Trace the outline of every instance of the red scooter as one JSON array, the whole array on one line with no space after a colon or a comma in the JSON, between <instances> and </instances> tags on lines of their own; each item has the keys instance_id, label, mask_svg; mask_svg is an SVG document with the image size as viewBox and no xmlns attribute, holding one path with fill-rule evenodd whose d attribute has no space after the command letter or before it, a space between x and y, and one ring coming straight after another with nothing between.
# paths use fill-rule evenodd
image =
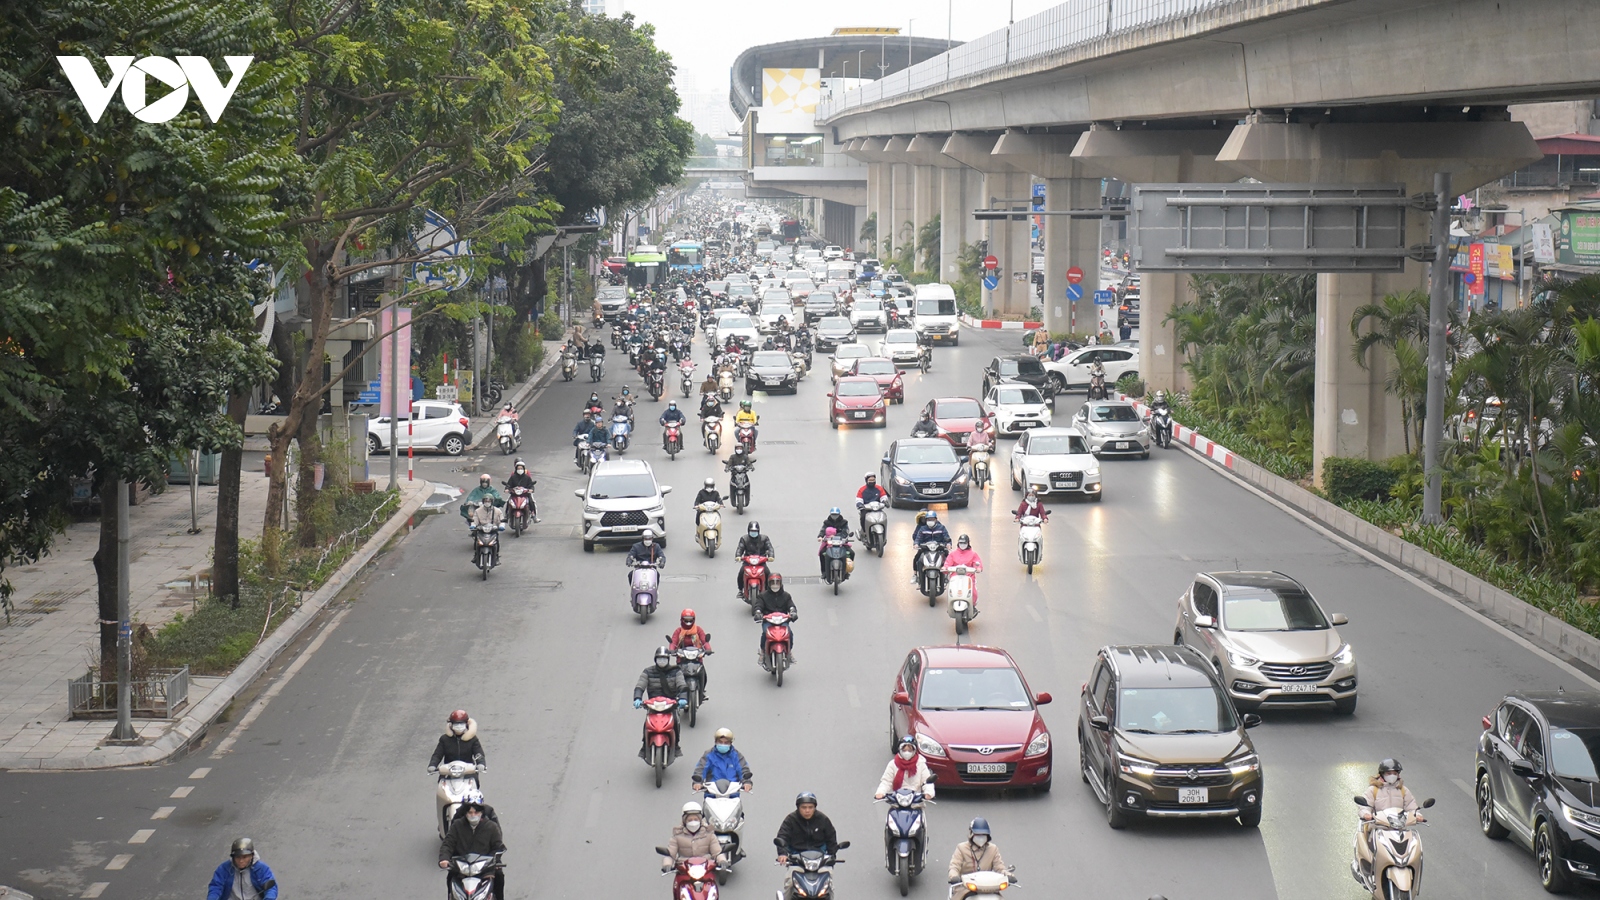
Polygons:
<instances>
[{"instance_id":1,"label":"red scooter","mask_svg":"<svg viewBox=\"0 0 1600 900\"><path fill-rule=\"evenodd\" d=\"M768 574L767 557L759 555L751 555L743 558L743 565L741 573L741 583L743 587L743 598L745 602L753 607L757 598L764 588Z\"/></svg>"},{"instance_id":2,"label":"red scooter","mask_svg":"<svg viewBox=\"0 0 1600 900\"><path fill-rule=\"evenodd\" d=\"M774 676L778 687L782 687L784 670L793 663L789 650L792 642L789 625L791 618L788 613L774 612L764 616L766 644L765 657L761 667Z\"/></svg>"},{"instance_id":3,"label":"red scooter","mask_svg":"<svg viewBox=\"0 0 1600 900\"><path fill-rule=\"evenodd\" d=\"M677 454L683 450L682 426L676 422L670 422L665 425L664 440L664 448L669 455L669 459L675 460Z\"/></svg>"},{"instance_id":4,"label":"red scooter","mask_svg":"<svg viewBox=\"0 0 1600 900\"><path fill-rule=\"evenodd\" d=\"M738 424L735 429L735 440L737 444L743 446L748 454L753 454L755 450L756 433L754 425L748 424Z\"/></svg>"},{"instance_id":5,"label":"red scooter","mask_svg":"<svg viewBox=\"0 0 1600 900\"><path fill-rule=\"evenodd\" d=\"M719 892L714 861L704 857L691 857L679 861L676 865L672 895L675 900L717 900ZM663 856L670 856L664 847L657 847L655 851Z\"/></svg>"},{"instance_id":6,"label":"red scooter","mask_svg":"<svg viewBox=\"0 0 1600 900\"><path fill-rule=\"evenodd\" d=\"M511 489L507 512L508 524L514 535L520 537L521 533L527 529L534 515L531 491L527 488L519 486Z\"/></svg>"},{"instance_id":7,"label":"red scooter","mask_svg":"<svg viewBox=\"0 0 1600 900\"><path fill-rule=\"evenodd\" d=\"M656 787L662 787L665 770L677 757L677 715L678 705L676 699L665 697L651 697L642 704L647 713L644 732L644 746L641 757L653 767Z\"/></svg>"}]
</instances>

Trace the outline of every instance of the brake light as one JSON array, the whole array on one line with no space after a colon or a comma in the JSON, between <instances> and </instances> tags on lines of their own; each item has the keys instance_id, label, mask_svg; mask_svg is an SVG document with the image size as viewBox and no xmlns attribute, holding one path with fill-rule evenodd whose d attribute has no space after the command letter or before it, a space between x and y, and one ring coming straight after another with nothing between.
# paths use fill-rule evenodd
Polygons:
<instances>
[{"instance_id":1,"label":"brake light","mask_svg":"<svg viewBox=\"0 0 1600 900\"><path fill-rule=\"evenodd\" d=\"M464 428L470 426L470 420L465 417L460 417L458 420L459 424Z\"/></svg>"}]
</instances>

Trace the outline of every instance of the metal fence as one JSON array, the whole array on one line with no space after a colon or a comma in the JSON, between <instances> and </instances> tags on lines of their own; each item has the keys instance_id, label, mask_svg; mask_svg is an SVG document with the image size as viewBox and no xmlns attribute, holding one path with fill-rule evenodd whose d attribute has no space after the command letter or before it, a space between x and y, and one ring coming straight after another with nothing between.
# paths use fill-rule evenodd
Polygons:
<instances>
[{"instance_id":1,"label":"metal fence","mask_svg":"<svg viewBox=\"0 0 1600 900\"><path fill-rule=\"evenodd\" d=\"M176 670L164 669L152 671L143 678L133 680L130 686L132 715L147 718L170 718L188 703L189 668L185 666ZM118 690L117 681L98 681L94 672L69 681L68 686L70 719L100 719L116 717L117 712Z\"/></svg>"},{"instance_id":2,"label":"metal fence","mask_svg":"<svg viewBox=\"0 0 1600 900\"><path fill-rule=\"evenodd\" d=\"M1238 0L1071 0L854 90L823 98L817 106L816 118L822 121L847 110L1012 64L1057 53L1085 43L1125 33L1233 3Z\"/></svg>"}]
</instances>

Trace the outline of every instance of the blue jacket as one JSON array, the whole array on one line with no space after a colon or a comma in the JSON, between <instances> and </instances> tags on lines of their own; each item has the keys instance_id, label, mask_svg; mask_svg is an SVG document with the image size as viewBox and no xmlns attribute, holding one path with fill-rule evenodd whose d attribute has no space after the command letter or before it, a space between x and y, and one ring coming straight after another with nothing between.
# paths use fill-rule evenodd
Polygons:
<instances>
[{"instance_id":1,"label":"blue jacket","mask_svg":"<svg viewBox=\"0 0 1600 900\"><path fill-rule=\"evenodd\" d=\"M702 783L714 783L719 780L725 780L737 784L752 780L752 773L746 761L735 747L727 753L720 753L713 748L705 753L693 774L693 780Z\"/></svg>"},{"instance_id":2,"label":"blue jacket","mask_svg":"<svg viewBox=\"0 0 1600 900\"><path fill-rule=\"evenodd\" d=\"M271 870L258 856L249 869L251 882L255 889L260 892L264 900L278 900L278 888ZM231 860L225 860L215 871L208 889L207 900L228 900L232 890L235 868Z\"/></svg>"},{"instance_id":3,"label":"blue jacket","mask_svg":"<svg viewBox=\"0 0 1600 900\"><path fill-rule=\"evenodd\" d=\"M933 526L923 524L915 529L912 539L913 544L919 544L932 541L938 543L947 545L952 542L948 531L941 521L940 522Z\"/></svg>"}]
</instances>

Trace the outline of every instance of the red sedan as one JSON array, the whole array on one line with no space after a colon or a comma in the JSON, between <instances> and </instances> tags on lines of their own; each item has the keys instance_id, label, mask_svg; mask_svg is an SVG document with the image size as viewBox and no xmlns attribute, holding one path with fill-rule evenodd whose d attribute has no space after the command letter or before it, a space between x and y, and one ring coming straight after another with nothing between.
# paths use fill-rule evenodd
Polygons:
<instances>
[{"instance_id":1,"label":"red sedan","mask_svg":"<svg viewBox=\"0 0 1600 900\"><path fill-rule=\"evenodd\" d=\"M886 416L887 402L877 380L873 377L848 375L839 378L828 395L830 401L829 422L836 429L842 424L870 424L881 428L886 427Z\"/></svg>"},{"instance_id":2,"label":"red sedan","mask_svg":"<svg viewBox=\"0 0 1600 900\"><path fill-rule=\"evenodd\" d=\"M982 407L976 399L963 397L935 398L923 410L931 413L938 428L937 436L947 441L960 452L964 452L970 435L982 413Z\"/></svg>"},{"instance_id":3,"label":"red sedan","mask_svg":"<svg viewBox=\"0 0 1600 900\"><path fill-rule=\"evenodd\" d=\"M1033 694L1011 656L1000 648L966 645L916 647L907 657L896 677L890 708L893 740L910 733L941 787L1031 787L1041 793L1051 789L1053 754L1049 732L1037 707L1052 702L1049 693Z\"/></svg>"},{"instance_id":4,"label":"red sedan","mask_svg":"<svg viewBox=\"0 0 1600 900\"><path fill-rule=\"evenodd\" d=\"M879 357L866 357L855 360L849 374L855 376L865 376L874 378L890 402L904 404L904 388L902 376L890 359Z\"/></svg>"}]
</instances>

